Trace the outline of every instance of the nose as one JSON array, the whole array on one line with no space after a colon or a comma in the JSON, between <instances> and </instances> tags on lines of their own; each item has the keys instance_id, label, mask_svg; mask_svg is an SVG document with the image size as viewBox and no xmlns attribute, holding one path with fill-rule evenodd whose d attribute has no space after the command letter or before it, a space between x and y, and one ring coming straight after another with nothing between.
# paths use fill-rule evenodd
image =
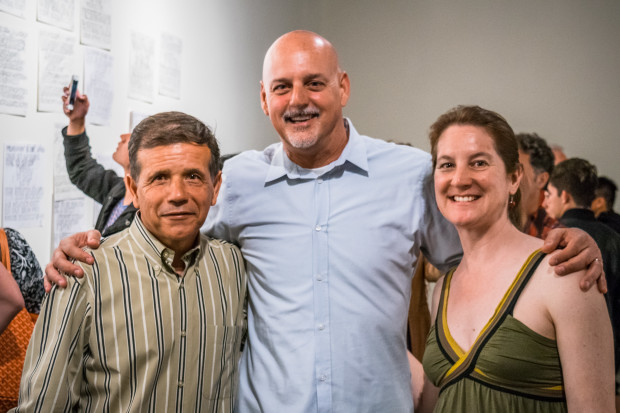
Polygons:
<instances>
[{"instance_id":1,"label":"nose","mask_svg":"<svg viewBox=\"0 0 620 413\"><path fill-rule=\"evenodd\" d=\"M307 105L308 101L308 97L307 90L301 85L293 85L293 87L290 96L290 105L293 106L303 107Z\"/></svg>"},{"instance_id":2,"label":"nose","mask_svg":"<svg viewBox=\"0 0 620 413\"><path fill-rule=\"evenodd\" d=\"M467 166L463 166L457 165L455 168L454 174L452 180L452 184L456 186L467 186L471 185L471 177L469 169Z\"/></svg>"},{"instance_id":3,"label":"nose","mask_svg":"<svg viewBox=\"0 0 620 413\"><path fill-rule=\"evenodd\" d=\"M176 205L182 205L188 201L188 195L186 183L184 179L180 177L176 177L171 180L169 190L168 201Z\"/></svg>"}]
</instances>

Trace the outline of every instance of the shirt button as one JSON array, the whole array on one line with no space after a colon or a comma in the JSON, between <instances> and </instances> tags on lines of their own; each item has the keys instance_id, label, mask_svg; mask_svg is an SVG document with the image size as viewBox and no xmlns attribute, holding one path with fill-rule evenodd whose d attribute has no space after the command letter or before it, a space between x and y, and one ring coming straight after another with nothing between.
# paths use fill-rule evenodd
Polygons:
<instances>
[{"instance_id":1,"label":"shirt button","mask_svg":"<svg viewBox=\"0 0 620 413\"><path fill-rule=\"evenodd\" d=\"M185 337L186 335L186 331L181 331L181 337Z\"/></svg>"},{"instance_id":2,"label":"shirt button","mask_svg":"<svg viewBox=\"0 0 620 413\"><path fill-rule=\"evenodd\" d=\"M183 387L184 385L183 381L179 381L178 383L178 387Z\"/></svg>"},{"instance_id":3,"label":"shirt button","mask_svg":"<svg viewBox=\"0 0 620 413\"><path fill-rule=\"evenodd\" d=\"M322 274L321 276L320 274L316 276L316 278L318 281L322 281L323 279Z\"/></svg>"},{"instance_id":4,"label":"shirt button","mask_svg":"<svg viewBox=\"0 0 620 413\"><path fill-rule=\"evenodd\" d=\"M322 331L323 330L325 329L325 325L323 324L319 324L318 327L318 329Z\"/></svg>"},{"instance_id":5,"label":"shirt button","mask_svg":"<svg viewBox=\"0 0 620 413\"><path fill-rule=\"evenodd\" d=\"M321 226L319 225L318 224L315 228L316 231L321 231Z\"/></svg>"},{"instance_id":6,"label":"shirt button","mask_svg":"<svg viewBox=\"0 0 620 413\"><path fill-rule=\"evenodd\" d=\"M158 265L156 265L153 267L155 271L159 271L161 267Z\"/></svg>"},{"instance_id":7,"label":"shirt button","mask_svg":"<svg viewBox=\"0 0 620 413\"><path fill-rule=\"evenodd\" d=\"M322 184L323 183L323 179L319 179L321 178L317 179L318 184Z\"/></svg>"},{"instance_id":8,"label":"shirt button","mask_svg":"<svg viewBox=\"0 0 620 413\"><path fill-rule=\"evenodd\" d=\"M325 382L327 379L328 378L324 375L321 375L319 379L321 382Z\"/></svg>"}]
</instances>

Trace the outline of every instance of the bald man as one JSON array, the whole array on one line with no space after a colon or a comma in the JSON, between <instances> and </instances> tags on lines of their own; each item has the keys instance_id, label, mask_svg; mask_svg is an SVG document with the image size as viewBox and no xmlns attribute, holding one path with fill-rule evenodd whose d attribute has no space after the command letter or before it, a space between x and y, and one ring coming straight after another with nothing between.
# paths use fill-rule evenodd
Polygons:
<instances>
[{"instance_id":1,"label":"bald man","mask_svg":"<svg viewBox=\"0 0 620 413\"><path fill-rule=\"evenodd\" d=\"M217 203L206 221L207 233L239 243L247 263L250 301L248 310L249 340L241 360L239 396L237 406L239 412L411 412L413 408L405 335L413 269L421 250L436 267L445 270L459 262L461 249L455 229L438 212L434 199L430 155L415 148L392 144L360 135L342 112L350 96L349 76L340 67L336 51L327 40L311 32L295 31L281 37L266 51L261 88L261 105L282 140L261 152L248 151L226 162L224 169L225 180Z\"/></svg>"},{"instance_id":2,"label":"bald man","mask_svg":"<svg viewBox=\"0 0 620 413\"><path fill-rule=\"evenodd\" d=\"M293 31L278 38L266 53L261 84L261 105L282 139L264 150L244 152L224 163L224 179L216 205L211 210L204 227L209 235L229 240L241 246L248 274L248 341L240 362L240 379L236 410L240 412L412 412L413 404L405 335L413 269L421 250L436 267L445 270L459 262L461 250L456 230L439 214L433 197L431 155L414 148L362 136L342 113L350 94L349 76L340 68L337 53L328 40L308 31ZM546 239L553 250L561 235L572 239L557 259L580 255L558 268L559 272L583 268L601 254L585 233L563 231ZM46 270L56 278L54 266L74 273L75 268L60 260L60 249ZM599 278L601 266L594 263L585 284ZM62 250L79 259L81 251L65 241Z\"/></svg>"}]
</instances>

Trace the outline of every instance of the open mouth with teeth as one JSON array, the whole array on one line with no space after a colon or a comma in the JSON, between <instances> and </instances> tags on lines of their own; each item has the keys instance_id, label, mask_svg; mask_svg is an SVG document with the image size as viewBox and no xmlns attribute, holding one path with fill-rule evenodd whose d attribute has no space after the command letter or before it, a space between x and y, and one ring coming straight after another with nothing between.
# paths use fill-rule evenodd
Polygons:
<instances>
[{"instance_id":1,"label":"open mouth with teeth","mask_svg":"<svg viewBox=\"0 0 620 413\"><path fill-rule=\"evenodd\" d=\"M452 201L457 202L472 202L480 198L480 196L470 195L466 196L453 196L449 197Z\"/></svg>"},{"instance_id":2,"label":"open mouth with teeth","mask_svg":"<svg viewBox=\"0 0 620 413\"><path fill-rule=\"evenodd\" d=\"M301 114L293 116L285 116L285 121L293 124L306 122L314 118L316 118L320 115L317 113L308 113L306 114Z\"/></svg>"}]
</instances>

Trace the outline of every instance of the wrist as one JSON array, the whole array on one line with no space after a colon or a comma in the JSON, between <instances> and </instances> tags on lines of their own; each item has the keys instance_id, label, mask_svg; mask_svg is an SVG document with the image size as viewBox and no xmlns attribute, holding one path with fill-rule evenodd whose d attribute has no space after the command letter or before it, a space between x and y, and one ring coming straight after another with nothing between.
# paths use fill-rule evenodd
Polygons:
<instances>
[{"instance_id":1,"label":"wrist","mask_svg":"<svg viewBox=\"0 0 620 413\"><path fill-rule=\"evenodd\" d=\"M69 124L67 128L67 135L78 135L84 133L85 129L85 118L80 118L82 119L70 120Z\"/></svg>"}]
</instances>

